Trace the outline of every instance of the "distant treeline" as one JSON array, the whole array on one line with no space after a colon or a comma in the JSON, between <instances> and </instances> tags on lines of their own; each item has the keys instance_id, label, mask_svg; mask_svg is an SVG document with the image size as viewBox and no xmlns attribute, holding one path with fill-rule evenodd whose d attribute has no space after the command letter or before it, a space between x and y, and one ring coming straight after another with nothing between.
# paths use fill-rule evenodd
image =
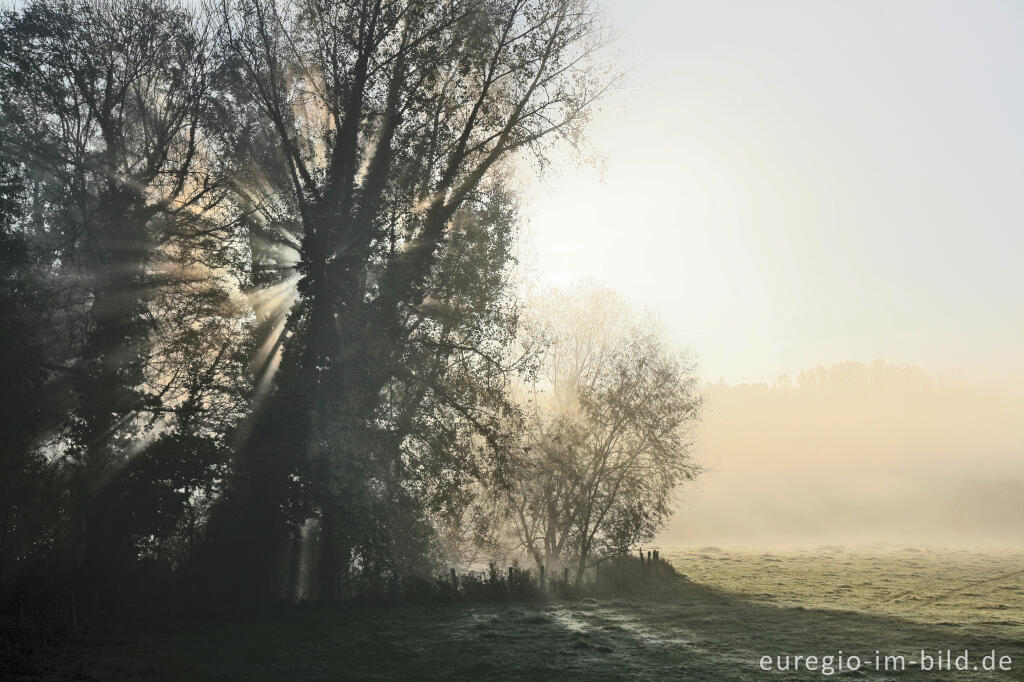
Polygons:
<instances>
[{"instance_id":1,"label":"distant treeline","mask_svg":"<svg viewBox=\"0 0 1024 682\"><path fill-rule=\"evenodd\" d=\"M621 553L650 538L667 516L672 489L697 471L688 458L687 432L700 406L691 367L609 296L591 289L550 296L556 309L525 316L513 282L518 203L508 183L510 158L544 160L553 144L577 143L591 108L614 79L592 65L605 37L600 18L585 0L318 1L236 0L178 4L170 0L32 0L5 12L0 27L0 594L73 593L103 604L130 601L144 589L182 589L203 599L265 601L288 597L344 598L359 582L433 573L443 557L522 552L540 566ZM617 312L593 322L595 309Z\"/></svg>"}]
</instances>

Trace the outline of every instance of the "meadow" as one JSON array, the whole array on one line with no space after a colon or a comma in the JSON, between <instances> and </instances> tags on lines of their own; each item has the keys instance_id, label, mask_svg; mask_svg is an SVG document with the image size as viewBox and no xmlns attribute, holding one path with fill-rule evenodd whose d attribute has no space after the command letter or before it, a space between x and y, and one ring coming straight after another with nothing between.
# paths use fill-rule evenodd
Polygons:
<instances>
[{"instance_id":1,"label":"meadow","mask_svg":"<svg viewBox=\"0 0 1024 682\"><path fill-rule=\"evenodd\" d=\"M576 599L348 607L330 611L298 607L245 620L218 620L90 634L37 649L28 668L6 671L12 679L149 680L524 679L583 679L800 680L825 678L887 680L1024 679L1024 552L881 548L790 550L741 550L707 547L663 552L680 574L666 579L640 579L627 590ZM950 649L953 662L966 649L979 670L922 672L916 665L922 648L932 656ZM817 656L816 670L763 671L761 656ZM875 671L875 654L905 656L905 671ZM1011 670L981 671L984 655L1011 656ZM860 670L837 669L838 656L861 658ZM823 672L824 656L832 656L832 673Z\"/></svg>"}]
</instances>

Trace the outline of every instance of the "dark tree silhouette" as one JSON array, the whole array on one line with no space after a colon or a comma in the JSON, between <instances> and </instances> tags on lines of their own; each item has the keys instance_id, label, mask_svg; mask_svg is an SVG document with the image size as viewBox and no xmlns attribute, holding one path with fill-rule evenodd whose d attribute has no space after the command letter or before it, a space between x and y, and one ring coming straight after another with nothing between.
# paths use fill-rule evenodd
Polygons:
<instances>
[{"instance_id":1,"label":"dark tree silhouette","mask_svg":"<svg viewBox=\"0 0 1024 682\"><path fill-rule=\"evenodd\" d=\"M284 211L283 229L291 228L298 255L295 302L267 357L271 397L258 413L243 454L244 485L238 494L249 520L241 523L259 533L235 552L258 570L253 579L262 586L273 584L274 562L289 530L281 509L292 510L292 521L314 512L320 519L321 594L327 599L336 596L356 550L350 533L362 515L358 505L373 484L367 465L386 444L374 422L384 387L409 376L402 368L407 339L423 309L427 283L455 216L470 203L488 204L481 184L503 158L519 150L536 148L549 136L575 137L602 86L586 72L586 60L599 33L596 19L583 3L575 1L356 3L341 2L280 4L261 0L222 3L222 44L237 65L243 98L259 109L273 135L283 170L262 176L276 200L271 211ZM303 481L310 484L312 509L293 503Z\"/></svg>"},{"instance_id":2,"label":"dark tree silhouette","mask_svg":"<svg viewBox=\"0 0 1024 682\"><path fill-rule=\"evenodd\" d=\"M108 604L157 575L187 577L187 584L253 600L300 594L336 599L354 582L425 570L441 550L439 533L459 534L478 479L500 480L518 456L519 411L509 397L509 382L532 358L512 354L519 308L509 282L518 218L509 165L514 157L543 163L552 143L576 143L593 104L609 84L591 72L591 57L602 41L601 23L585 0L322 1L223 0L200 7L167 0L30 0L0 18L0 206L2 210L2 301L5 429L0 574L6 585L46 572ZM298 587L298 552L316 543L318 585Z\"/></svg>"},{"instance_id":3,"label":"dark tree silhouette","mask_svg":"<svg viewBox=\"0 0 1024 682\"><path fill-rule=\"evenodd\" d=\"M208 174L202 169L200 124L207 81L207 45L203 27L184 9L172 3L143 0L116 2L35 1L5 19L2 70L7 151L24 165L27 197L22 230L32 235L37 258L60 279L54 303L64 309L65 353L51 364L68 379L74 402L62 433L50 448L72 464L70 545L79 550L85 577L94 581L113 579L133 561L131 510L119 501L120 492L113 479L140 447L167 390L150 363L157 301L154 292L162 283L155 270L170 244L192 232L208 231L203 215L216 200Z\"/></svg>"}]
</instances>

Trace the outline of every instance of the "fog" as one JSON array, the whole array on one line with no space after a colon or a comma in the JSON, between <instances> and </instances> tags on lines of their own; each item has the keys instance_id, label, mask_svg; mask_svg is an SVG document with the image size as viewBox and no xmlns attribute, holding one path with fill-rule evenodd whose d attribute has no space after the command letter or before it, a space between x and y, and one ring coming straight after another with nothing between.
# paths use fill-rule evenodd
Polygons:
<instances>
[{"instance_id":1,"label":"fog","mask_svg":"<svg viewBox=\"0 0 1024 682\"><path fill-rule=\"evenodd\" d=\"M804 545L885 542L920 545L1024 545L1024 412L1020 395L949 376L935 376L915 367L898 367L877 361L871 364L845 363L781 378L770 384L709 385L704 421L697 432L693 449L706 468L698 482L681 492L675 517L658 540L663 546L700 545Z\"/></svg>"}]
</instances>

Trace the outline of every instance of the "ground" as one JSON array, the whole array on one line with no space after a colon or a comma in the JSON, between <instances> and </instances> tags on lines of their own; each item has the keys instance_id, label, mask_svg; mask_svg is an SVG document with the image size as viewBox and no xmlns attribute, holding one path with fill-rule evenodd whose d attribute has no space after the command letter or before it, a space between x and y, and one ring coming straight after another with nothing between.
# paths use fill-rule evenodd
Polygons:
<instances>
[{"instance_id":1,"label":"ground","mask_svg":"<svg viewBox=\"0 0 1024 682\"><path fill-rule=\"evenodd\" d=\"M53 661L24 679L161 680L518 679L585 679L796 680L828 678L820 671L822 656L833 656L834 676L844 679L897 680L1024 680L1024 591L1021 587L1024 554L906 550L846 551L826 547L812 552L740 552L708 548L667 554L682 574L677 578L641 583L632 595L527 603L487 603L348 608L329 612L301 608L244 622L222 621L88 638L53 653ZM921 672L916 665L922 649L931 655L951 649L953 658L969 650L967 672ZM762 672L761 656L818 656L818 671ZM1012 670L991 673L969 670L992 651L1012 658ZM905 672L874 670L876 649L881 656L903 654L907 663ZM839 651L862 658L861 671L837 670Z\"/></svg>"}]
</instances>

